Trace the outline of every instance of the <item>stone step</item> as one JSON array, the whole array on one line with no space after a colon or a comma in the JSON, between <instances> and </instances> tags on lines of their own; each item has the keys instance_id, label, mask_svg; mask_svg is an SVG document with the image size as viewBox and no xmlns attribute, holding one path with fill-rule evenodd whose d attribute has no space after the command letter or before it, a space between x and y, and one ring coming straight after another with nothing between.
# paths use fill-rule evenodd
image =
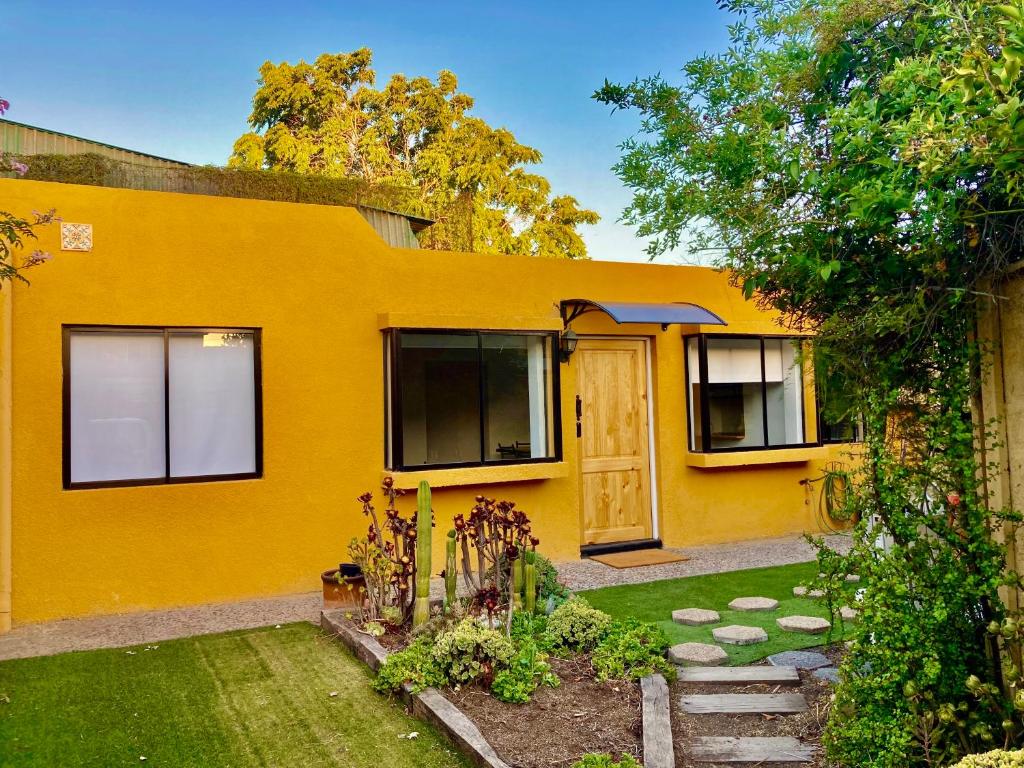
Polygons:
<instances>
[{"instance_id":1,"label":"stone step","mask_svg":"<svg viewBox=\"0 0 1024 768\"><path fill-rule=\"evenodd\" d=\"M803 694L697 694L681 696L680 705L683 712L693 714L715 713L730 714L779 714L803 712L809 707Z\"/></svg>"},{"instance_id":2,"label":"stone step","mask_svg":"<svg viewBox=\"0 0 1024 768\"><path fill-rule=\"evenodd\" d=\"M681 667L678 671L678 681L688 683L752 684L757 683L791 685L800 684L800 678L796 667L774 666L747 666L745 667Z\"/></svg>"},{"instance_id":3,"label":"stone step","mask_svg":"<svg viewBox=\"0 0 1024 768\"><path fill-rule=\"evenodd\" d=\"M695 737L683 743L684 755L694 762L701 763L754 763L759 764L813 762L815 755L815 748L791 737Z\"/></svg>"}]
</instances>

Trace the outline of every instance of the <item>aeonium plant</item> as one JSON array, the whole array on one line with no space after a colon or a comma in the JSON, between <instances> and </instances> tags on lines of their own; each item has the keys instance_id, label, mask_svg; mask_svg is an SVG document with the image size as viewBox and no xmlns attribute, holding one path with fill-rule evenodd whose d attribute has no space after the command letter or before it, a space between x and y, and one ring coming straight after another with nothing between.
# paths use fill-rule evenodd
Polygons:
<instances>
[{"instance_id":1,"label":"aeonium plant","mask_svg":"<svg viewBox=\"0 0 1024 768\"><path fill-rule=\"evenodd\" d=\"M397 499L403 492L394 486L393 478L387 477L382 484L382 492L386 500L382 519L373 503L373 494L368 492L358 497L363 513L370 521L366 536L361 539L353 539L348 548L352 560L360 566L366 583L363 616L365 621L383 621L395 625L405 624L412 611L413 586L416 570L417 515L413 513L409 518L403 517L397 508Z\"/></svg>"},{"instance_id":2,"label":"aeonium plant","mask_svg":"<svg viewBox=\"0 0 1024 768\"><path fill-rule=\"evenodd\" d=\"M469 517L457 515L454 520L456 539L461 548L463 577L467 587L477 597L476 602L491 614L498 608L498 600L502 603L509 601L514 591L517 569L521 566L523 554L528 551L535 551L540 542L532 533L531 523L527 515L512 502L477 496ZM476 566L474 570L471 550L475 550Z\"/></svg>"}]
</instances>

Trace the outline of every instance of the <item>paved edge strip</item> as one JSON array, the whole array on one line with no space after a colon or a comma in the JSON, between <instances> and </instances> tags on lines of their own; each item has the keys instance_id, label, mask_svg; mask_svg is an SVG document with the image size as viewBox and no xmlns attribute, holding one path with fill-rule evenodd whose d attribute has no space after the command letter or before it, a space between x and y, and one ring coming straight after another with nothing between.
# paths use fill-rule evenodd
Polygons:
<instances>
[{"instance_id":1,"label":"paved edge strip","mask_svg":"<svg viewBox=\"0 0 1024 768\"><path fill-rule=\"evenodd\" d=\"M439 691L432 687L414 695L406 685L401 694L402 699L411 706L413 714L420 719L433 725L478 768L511 768L497 754L474 723ZM376 639L357 630L351 622L344 618L342 611L321 611L321 627L336 638L376 673L388 656L388 652Z\"/></svg>"},{"instance_id":2,"label":"paved edge strip","mask_svg":"<svg viewBox=\"0 0 1024 768\"><path fill-rule=\"evenodd\" d=\"M670 696L667 681L660 673L641 678L642 708L643 763L645 768L674 768L676 764L674 752L670 710Z\"/></svg>"}]
</instances>

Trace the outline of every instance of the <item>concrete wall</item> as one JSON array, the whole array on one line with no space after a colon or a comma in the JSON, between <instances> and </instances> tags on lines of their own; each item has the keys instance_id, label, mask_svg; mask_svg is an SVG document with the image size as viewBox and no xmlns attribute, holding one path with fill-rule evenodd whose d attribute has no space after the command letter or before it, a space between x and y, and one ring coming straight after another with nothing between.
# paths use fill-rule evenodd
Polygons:
<instances>
[{"instance_id":1,"label":"concrete wall","mask_svg":"<svg viewBox=\"0 0 1024 768\"><path fill-rule=\"evenodd\" d=\"M384 393L381 327L559 330L558 300L573 297L661 302L694 301L728 319L731 333L779 333L774 318L759 311L727 283L726 276L704 268L551 260L389 248L354 209L0 179L4 208L20 213L55 207L64 220L94 225L92 252L60 252L56 226L42 231L40 245L54 253L53 261L31 272L32 286L5 287L10 348L0 344L0 568L6 550L12 554L14 624L64 617L176 606L319 589L318 573L344 559L348 540L366 530L356 496L379 487L384 471ZM63 491L61 472L61 324L262 327L264 477L252 480ZM651 344L659 533L669 547L720 542L817 530L817 515L800 484L842 449L812 448L707 457L688 453L682 336L697 327L621 326L594 312L573 323L578 333L643 336ZM397 477L403 488L427 477L435 488L437 560L450 517L469 510L476 493L513 499L532 516L542 551L557 560L580 556L579 484L574 420L575 364L561 365L562 462L549 464L408 472ZM3 531L4 492L10 494L12 526ZM4 436L11 436L9 457L4 458Z\"/></svg>"}]
</instances>

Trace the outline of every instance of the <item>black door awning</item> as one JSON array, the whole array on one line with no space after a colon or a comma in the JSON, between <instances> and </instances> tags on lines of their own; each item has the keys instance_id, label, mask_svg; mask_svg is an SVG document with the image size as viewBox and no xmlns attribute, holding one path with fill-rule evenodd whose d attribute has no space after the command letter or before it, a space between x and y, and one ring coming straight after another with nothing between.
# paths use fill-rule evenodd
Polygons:
<instances>
[{"instance_id":1,"label":"black door awning","mask_svg":"<svg viewBox=\"0 0 1024 768\"><path fill-rule=\"evenodd\" d=\"M565 326L578 317L592 311L602 311L619 324L629 323L658 324L665 330L669 324L699 325L715 325L726 326L727 322L713 312L693 303L651 303L596 301L585 299L567 299L560 302L561 315Z\"/></svg>"}]
</instances>

